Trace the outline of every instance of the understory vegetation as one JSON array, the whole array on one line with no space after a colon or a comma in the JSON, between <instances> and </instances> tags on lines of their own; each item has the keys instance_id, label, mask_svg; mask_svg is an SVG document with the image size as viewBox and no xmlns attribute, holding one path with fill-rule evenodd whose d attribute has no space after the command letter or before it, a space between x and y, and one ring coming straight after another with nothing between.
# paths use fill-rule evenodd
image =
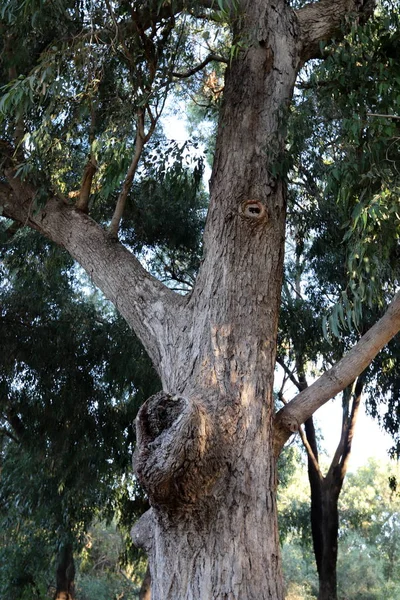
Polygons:
<instances>
[{"instance_id":1,"label":"understory vegetation","mask_svg":"<svg viewBox=\"0 0 400 600\"><path fill-rule=\"evenodd\" d=\"M338 572L338 600L398 600L400 596L400 495L396 487L400 471L399 466L392 461L382 462L370 458L368 463L349 475L341 497ZM124 538L115 522L107 523L103 521L94 523L86 533L76 561L76 599L81 600L133 600L138 598L146 567L144 555L127 564L125 551ZM279 500L282 556L287 600L316 600L318 591L318 580L313 553L309 517L309 485L304 459L298 450L294 449L288 472L282 479ZM27 564L27 557L40 556L43 539L48 533L37 529L19 540L19 546L15 547L12 533L3 519L1 523L0 570L0 597L12 600L34 599L50 600L54 592L53 571L50 563L38 564L35 587L27 586L26 582L14 580L15 587L12 593L8 584L12 578L11 573L22 573ZM29 523L19 524L27 533Z\"/></svg>"}]
</instances>

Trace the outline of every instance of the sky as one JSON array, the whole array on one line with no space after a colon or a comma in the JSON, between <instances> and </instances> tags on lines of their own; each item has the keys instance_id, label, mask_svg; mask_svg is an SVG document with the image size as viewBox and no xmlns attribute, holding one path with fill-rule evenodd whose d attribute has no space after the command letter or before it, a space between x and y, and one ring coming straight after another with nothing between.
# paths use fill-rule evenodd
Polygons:
<instances>
[{"instance_id":1,"label":"sky","mask_svg":"<svg viewBox=\"0 0 400 600\"><path fill-rule=\"evenodd\" d=\"M349 471L355 471L359 467L366 464L369 458L373 457L384 460L388 458L388 451L393 445L392 438L386 433L379 428L377 421L370 416L366 414L364 405L362 405L357 421L356 426L349 463ZM341 424L341 400L339 396L336 400L329 401L315 413L315 421L320 427L324 437L324 446L328 453L328 457L332 457L339 440Z\"/></svg>"}]
</instances>

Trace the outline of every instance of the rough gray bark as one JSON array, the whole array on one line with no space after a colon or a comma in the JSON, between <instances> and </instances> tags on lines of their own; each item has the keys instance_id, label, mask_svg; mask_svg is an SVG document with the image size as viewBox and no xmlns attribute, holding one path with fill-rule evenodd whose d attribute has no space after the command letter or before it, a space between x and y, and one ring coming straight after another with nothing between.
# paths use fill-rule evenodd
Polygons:
<instances>
[{"instance_id":1,"label":"rough gray bark","mask_svg":"<svg viewBox=\"0 0 400 600\"><path fill-rule=\"evenodd\" d=\"M149 553L153 600L283 600L276 511L276 455L287 438L319 403L320 388L288 405L275 423L272 392L284 246L286 193L284 179L276 176L284 149L284 119L299 68L312 55L311 48L337 31L339 19L353 9L363 10L363 5L354 1L321 2L295 13L284 0L240 0L238 14L233 16L235 41L241 40L242 49L228 66L210 190L210 205L204 239L204 259L192 294L185 298L176 295L147 274L135 258L88 217L55 197L39 212L31 211L35 190L15 177L11 167L6 172L7 183L0 184L0 203L6 215L37 229L68 250L115 305L141 339L161 377L164 391L145 402L137 417L138 444L134 460L136 472L151 501L152 507L133 529L133 539ZM380 334L379 344L369 343L367 354L354 362L364 364L400 327L400 310L392 308ZM335 385L327 386L326 400L347 384L346 360L337 368Z\"/></svg>"}]
</instances>

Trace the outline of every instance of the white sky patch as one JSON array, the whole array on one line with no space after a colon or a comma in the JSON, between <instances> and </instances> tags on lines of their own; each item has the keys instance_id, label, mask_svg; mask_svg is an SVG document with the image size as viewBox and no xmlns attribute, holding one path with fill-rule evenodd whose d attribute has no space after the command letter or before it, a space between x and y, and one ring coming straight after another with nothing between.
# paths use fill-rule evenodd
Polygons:
<instances>
[{"instance_id":1,"label":"white sky patch","mask_svg":"<svg viewBox=\"0 0 400 600\"><path fill-rule=\"evenodd\" d=\"M164 116L162 120L162 124L166 137L170 140L174 140L179 143L183 143L188 140L187 121L184 104L179 102L178 105L173 108L175 114L171 114L172 110L168 110L169 116Z\"/></svg>"},{"instance_id":2,"label":"white sky patch","mask_svg":"<svg viewBox=\"0 0 400 600\"><path fill-rule=\"evenodd\" d=\"M367 463L369 458L373 457L379 459L388 459L388 451L394 444L391 436L382 430L375 419L365 413L365 405L361 404L360 411L356 424L349 464L349 470L354 471ZM341 398L339 395L336 399L328 402L318 410L315 414L316 425L320 428L324 438L323 445L327 452L329 457L332 458L338 444L340 438L342 413L341 406Z\"/></svg>"},{"instance_id":3,"label":"white sky patch","mask_svg":"<svg viewBox=\"0 0 400 600\"><path fill-rule=\"evenodd\" d=\"M166 116L162 116L162 126L167 139L176 141L179 145L191 139L188 130L188 120L187 122L185 103L177 101L175 105L167 105L165 113ZM204 173L203 178L206 189L208 189L208 185L211 175L211 170L205 159L204 164ZM198 154L205 156L205 146L199 143Z\"/></svg>"},{"instance_id":4,"label":"white sky patch","mask_svg":"<svg viewBox=\"0 0 400 600\"><path fill-rule=\"evenodd\" d=\"M389 458L388 451L395 444L391 436L381 429L375 419L368 415L365 410L365 405L362 400L355 429L348 469L354 472L361 466L366 465L370 458L382 459L386 460ZM315 427L320 431L323 438L319 446L319 452L327 454L327 461L323 459L323 464L332 460L340 439L342 420L342 402L341 393L334 399L330 400L315 412L313 416ZM292 383L286 382L284 395L287 401L297 396L298 390ZM277 366L275 389L280 388L282 377L282 369Z\"/></svg>"}]
</instances>

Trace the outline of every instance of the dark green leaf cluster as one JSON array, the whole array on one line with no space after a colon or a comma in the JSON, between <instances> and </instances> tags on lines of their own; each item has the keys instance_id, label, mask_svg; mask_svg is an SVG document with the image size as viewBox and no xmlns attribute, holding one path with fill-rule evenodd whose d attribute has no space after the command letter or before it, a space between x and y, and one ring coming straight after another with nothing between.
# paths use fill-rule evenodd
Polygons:
<instances>
[{"instance_id":1,"label":"dark green leaf cluster","mask_svg":"<svg viewBox=\"0 0 400 600\"><path fill-rule=\"evenodd\" d=\"M23 582L9 574L25 570L27 587L39 586L49 566L54 565L58 545L70 540L78 547L94 517L107 509L109 515L125 509L118 501L124 476L131 474L129 462L134 442L133 422L140 403L159 388L159 382L141 345L124 324L97 295L67 255L33 232L22 230L2 250L0 293L0 337L1 341L0 374L0 446L2 470L0 485L0 516L2 535L0 570L4 597L20 597ZM131 492L130 514L140 514L143 501L138 493ZM29 569L24 561L24 555L30 555Z\"/></svg>"}]
</instances>

